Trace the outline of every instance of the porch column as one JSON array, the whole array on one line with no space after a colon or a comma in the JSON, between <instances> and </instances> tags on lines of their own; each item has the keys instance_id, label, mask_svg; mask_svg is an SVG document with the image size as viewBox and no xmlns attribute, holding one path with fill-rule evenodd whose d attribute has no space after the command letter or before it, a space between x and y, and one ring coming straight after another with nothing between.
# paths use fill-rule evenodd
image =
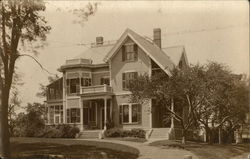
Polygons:
<instances>
[{"instance_id":1,"label":"porch column","mask_svg":"<svg viewBox=\"0 0 250 159\"><path fill-rule=\"evenodd\" d=\"M152 99L150 99L149 102L149 110L150 108L149 113L149 127L152 128Z\"/></svg>"},{"instance_id":2,"label":"porch column","mask_svg":"<svg viewBox=\"0 0 250 159\"><path fill-rule=\"evenodd\" d=\"M80 106L80 131L83 131L83 106Z\"/></svg>"},{"instance_id":3,"label":"porch column","mask_svg":"<svg viewBox=\"0 0 250 159\"><path fill-rule=\"evenodd\" d=\"M46 105L47 107L47 124L50 124L50 108L48 104Z\"/></svg>"},{"instance_id":4,"label":"porch column","mask_svg":"<svg viewBox=\"0 0 250 159\"><path fill-rule=\"evenodd\" d=\"M174 111L174 101L172 97L171 99L171 111L175 112ZM171 128L174 128L174 119L172 115L171 120Z\"/></svg>"},{"instance_id":5,"label":"porch column","mask_svg":"<svg viewBox=\"0 0 250 159\"><path fill-rule=\"evenodd\" d=\"M113 107L112 102L112 97L110 100L110 120L112 120L112 105Z\"/></svg>"},{"instance_id":6,"label":"porch column","mask_svg":"<svg viewBox=\"0 0 250 159\"><path fill-rule=\"evenodd\" d=\"M104 101L104 130L108 129L107 128L106 126L107 122L107 99L105 96Z\"/></svg>"}]
</instances>

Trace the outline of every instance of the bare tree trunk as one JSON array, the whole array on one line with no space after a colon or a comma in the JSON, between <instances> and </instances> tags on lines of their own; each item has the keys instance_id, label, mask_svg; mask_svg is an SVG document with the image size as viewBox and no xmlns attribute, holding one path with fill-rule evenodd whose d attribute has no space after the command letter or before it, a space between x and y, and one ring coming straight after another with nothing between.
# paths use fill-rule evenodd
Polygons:
<instances>
[{"instance_id":1,"label":"bare tree trunk","mask_svg":"<svg viewBox=\"0 0 250 159\"><path fill-rule=\"evenodd\" d=\"M219 144L222 144L222 141L221 136L222 138L221 134L222 136L221 131L221 127L218 128L218 133L219 137L218 135L219 139Z\"/></svg>"},{"instance_id":2,"label":"bare tree trunk","mask_svg":"<svg viewBox=\"0 0 250 159\"><path fill-rule=\"evenodd\" d=\"M2 100L0 104L1 109L0 112L0 153L2 157L2 158L7 159L11 158L10 157L10 149L9 132L8 115L8 103L9 89L5 88L3 88L3 90L1 98Z\"/></svg>"},{"instance_id":3,"label":"bare tree trunk","mask_svg":"<svg viewBox=\"0 0 250 159\"><path fill-rule=\"evenodd\" d=\"M182 130L182 144L186 144L186 131L184 130Z\"/></svg>"}]
</instances>

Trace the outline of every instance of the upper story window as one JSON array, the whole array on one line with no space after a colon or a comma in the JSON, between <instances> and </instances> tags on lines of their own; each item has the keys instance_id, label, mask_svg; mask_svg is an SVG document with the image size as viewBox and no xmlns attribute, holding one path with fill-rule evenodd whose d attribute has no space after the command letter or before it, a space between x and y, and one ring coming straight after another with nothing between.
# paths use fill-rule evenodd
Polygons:
<instances>
[{"instance_id":1,"label":"upper story window","mask_svg":"<svg viewBox=\"0 0 250 159\"><path fill-rule=\"evenodd\" d=\"M138 57L138 47L137 45L133 43L128 43L130 44L126 44L122 46L122 61L136 61Z\"/></svg>"},{"instance_id":2,"label":"upper story window","mask_svg":"<svg viewBox=\"0 0 250 159\"><path fill-rule=\"evenodd\" d=\"M127 73L123 73L122 76L122 84L123 90L128 90L129 86L133 81L133 80L137 78L138 74L137 72L125 72Z\"/></svg>"},{"instance_id":3,"label":"upper story window","mask_svg":"<svg viewBox=\"0 0 250 159\"><path fill-rule=\"evenodd\" d=\"M71 79L67 79L67 93L69 94L80 93L80 83L79 78L73 78Z\"/></svg>"},{"instance_id":4,"label":"upper story window","mask_svg":"<svg viewBox=\"0 0 250 159\"><path fill-rule=\"evenodd\" d=\"M66 82L66 86L67 94L73 94L80 93L80 84L79 73L77 72L70 72L66 74L66 78L67 78Z\"/></svg>"},{"instance_id":5,"label":"upper story window","mask_svg":"<svg viewBox=\"0 0 250 159\"><path fill-rule=\"evenodd\" d=\"M91 74L89 73L82 73L81 84L81 86L88 87L86 86L91 86L92 84Z\"/></svg>"},{"instance_id":6,"label":"upper story window","mask_svg":"<svg viewBox=\"0 0 250 159\"><path fill-rule=\"evenodd\" d=\"M108 76L104 77L106 76L102 77L100 83L101 81L101 85L107 84L105 85L110 85L110 78Z\"/></svg>"},{"instance_id":7,"label":"upper story window","mask_svg":"<svg viewBox=\"0 0 250 159\"><path fill-rule=\"evenodd\" d=\"M48 86L47 87L47 99L50 100L62 99L63 90L62 86L63 88L63 82L62 78L61 78L57 80L52 83Z\"/></svg>"}]
</instances>

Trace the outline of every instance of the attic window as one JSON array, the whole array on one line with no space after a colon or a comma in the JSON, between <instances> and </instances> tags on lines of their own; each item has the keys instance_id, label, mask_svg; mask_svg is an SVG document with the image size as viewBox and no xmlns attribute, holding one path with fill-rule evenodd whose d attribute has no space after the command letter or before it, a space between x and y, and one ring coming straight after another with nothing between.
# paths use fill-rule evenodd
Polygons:
<instances>
[{"instance_id":1,"label":"attic window","mask_svg":"<svg viewBox=\"0 0 250 159\"><path fill-rule=\"evenodd\" d=\"M138 52L138 48L136 44L132 43L128 44L126 44L122 46L122 61L136 61L137 59Z\"/></svg>"}]
</instances>

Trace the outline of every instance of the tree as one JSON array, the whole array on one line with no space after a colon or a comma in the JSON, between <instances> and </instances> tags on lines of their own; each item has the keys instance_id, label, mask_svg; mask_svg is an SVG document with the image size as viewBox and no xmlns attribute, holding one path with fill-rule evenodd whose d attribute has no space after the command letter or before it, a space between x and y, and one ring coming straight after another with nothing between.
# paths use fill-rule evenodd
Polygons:
<instances>
[{"instance_id":1,"label":"tree","mask_svg":"<svg viewBox=\"0 0 250 159\"><path fill-rule=\"evenodd\" d=\"M150 77L147 75L141 75L130 84L129 89L132 93L131 100L139 102L144 101L148 99L156 99L157 105L164 105L166 109L168 114L178 121L182 129L182 143L185 144L186 142L187 132L190 128L195 126L196 122L194 116L194 110L198 108L198 106L201 102L200 101L202 100L200 94L203 88L203 76L202 71L203 67L197 65L195 66L189 67L181 70L177 68L170 73L173 74L169 77L164 73L158 73ZM171 102L174 106L174 110L171 106ZM166 119L169 119L169 116L166 115Z\"/></svg>"},{"instance_id":2,"label":"tree","mask_svg":"<svg viewBox=\"0 0 250 159\"><path fill-rule=\"evenodd\" d=\"M0 54L1 60L3 64L3 69L1 74L2 90L1 116L0 124L1 128L0 151L1 155L5 158L9 158L10 156L9 144L8 111L10 91L12 84L13 79L13 75L15 71L15 64L17 59L22 56L26 56L26 54L21 54L18 49L19 43L20 41L24 43L29 42L40 40L42 41L46 39L46 34L49 32L50 28L46 23L47 23L44 17L40 15L40 12L45 10L45 6L43 2L38 0L20 0L14 1L8 0L10 1L1 1L1 7L0 11L1 19L1 26Z\"/></svg>"},{"instance_id":3,"label":"tree","mask_svg":"<svg viewBox=\"0 0 250 159\"><path fill-rule=\"evenodd\" d=\"M45 126L45 122L44 118L45 112L45 108L44 104L37 103L33 103L33 104L28 103L26 107L26 113L20 113L15 120L15 128L16 134L17 136L32 137L39 135L39 133L41 133Z\"/></svg>"},{"instance_id":4,"label":"tree","mask_svg":"<svg viewBox=\"0 0 250 159\"><path fill-rule=\"evenodd\" d=\"M0 59L1 63L0 82L2 94L1 98L0 121L0 152L3 158L10 158L9 140L8 115L9 100L10 92L13 80L13 75L15 72L15 68L16 60L24 56L29 57L36 61L40 66L41 68L45 70L41 64L32 56L28 54L24 54L20 49L20 41L24 49L27 46L29 46L34 54L37 52L37 47L42 47L44 43L42 45L38 45L42 42L46 40L46 36L49 32L51 28L47 23L46 18L40 14L46 9L45 4L42 0L5 0L0 2L0 23L1 21L0 30L0 34L1 38L0 43ZM95 6L94 8L88 7L88 10L83 10L79 13L84 13L83 17L87 18L88 16L93 15L96 10ZM35 47L33 47L33 44L39 44Z\"/></svg>"},{"instance_id":5,"label":"tree","mask_svg":"<svg viewBox=\"0 0 250 159\"><path fill-rule=\"evenodd\" d=\"M227 126L236 124L243 120L245 116L244 114L247 109L247 92L243 88L243 87L239 85L240 79L236 78L237 76L230 71L227 66L216 62L210 62L204 66L204 88L201 94L204 97L201 103L194 113L194 115L199 124L204 128L206 132L207 138L210 144L214 143L217 139L221 144L222 135L221 131L227 122ZM218 130L219 134L219 139L214 138ZM234 129L236 128L230 127ZM237 122L234 124L232 123Z\"/></svg>"}]
</instances>

